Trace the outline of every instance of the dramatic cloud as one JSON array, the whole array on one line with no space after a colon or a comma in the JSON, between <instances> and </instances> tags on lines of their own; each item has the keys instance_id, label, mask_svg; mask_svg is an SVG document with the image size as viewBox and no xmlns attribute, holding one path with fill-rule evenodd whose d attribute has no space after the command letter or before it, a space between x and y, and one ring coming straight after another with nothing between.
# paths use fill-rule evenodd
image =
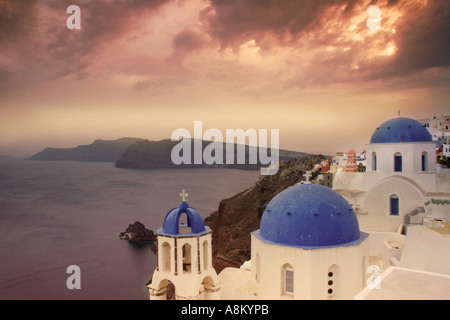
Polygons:
<instances>
[{"instance_id":1,"label":"dramatic cloud","mask_svg":"<svg viewBox=\"0 0 450 320\"><path fill-rule=\"evenodd\" d=\"M343 15L348 16L352 9L356 0L323 0L321 1L309 0L300 1L296 0L286 0L282 1L274 0L233 0L227 1L215 0L211 0L211 6L201 12L201 17L209 26L209 32L215 37L219 39L223 47L231 47L235 48L248 40L255 39L258 45L264 44L267 33L274 41L273 45L288 43L301 35L304 31L320 28L322 23L321 18L322 14L331 6L342 6Z\"/></svg>"},{"instance_id":2,"label":"dramatic cloud","mask_svg":"<svg viewBox=\"0 0 450 320\"><path fill-rule=\"evenodd\" d=\"M57 79L70 75L76 75L76 79L85 79L89 74L88 67L94 62L99 51L126 34L141 17L153 12L171 0L131 0L127 1L117 0L76 1L70 0L41 0L37 6L37 1L0 0L0 41L4 48L0 53L0 67L8 67L15 75L16 83L25 83L35 76L44 79ZM81 9L81 30L69 30L66 26L66 21L69 16L66 12L69 5L78 5ZM22 69L24 64L27 64L26 75Z\"/></svg>"},{"instance_id":3,"label":"dramatic cloud","mask_svg":"<svg viewBox=\"0 0 450 320\"><path fill-rule=\"evenodd\" d=\"M106 1L93 1L53 0L49 2L49 7L54 11L60 13L64 13L67 7L74 4L80 6L82 10L82 32L71 32L65 28L60 28L52 40L50 47L63 48L74 47L68 43L77 43L75 50L80 54L84 54L106 43L110 40L122 36L142 15L146 14L149 10L153 10L165 3L170 2L170 0L132 0L124 1L120 0ZM59 26L65 26L68 15L61 15L59 22ZM69 35L75 35L75 39L69 37Z\"/></svg>"},{"instance_id":4,"label":"dramatic cloud","mask_svg":"<svg viewBox=\"0 0 450 320\"><path fill-rule=\"evenodd\" d=\"M169 62L182 63L183 59L191 53L197 51L201 49L207 45L207 41L206 37L202 34L193 31L188 29L184 29L177 34L173 39L172 47L173 45L173 53L169 58Z\"/></svg>"},{"instance_id":5,"label":"dramatic cloud","mask_svg":"<svg viewBox=\"0 0 450 320\"><path fill-rule=\"evenodd\" d=\"M450 66L450 9L448 1L444 0L430 0L426 6L412 8L400 19L396 25L396 32L393 38L398 50L393 61L385 66L384 70L377 72L373 69L372 78L405 75L426 70L432 68Z\"/></svg>"},{"instance_id":6,"label":"dramatic cloud","mask_svg":"<svg viewBox=\"0 0 450 320\"><path fill-rule=\"evenodd\" d=\"M275 69L283 86L309 86L389 79L421 72L431 68L448 67L450 58L449 51L450 10L445 0L382 0L376 1L336 0L232 0L226 1L212 0L197 8L197 17L187 10L188 15L198 19L185 26L176 15L170 28L153 37L170 37L167 42L170 47L162 53L162 41L156 42L159 46L156 50L152 46L152 55L146 57L137 53L137 41L145 39L145 32L138 33L143 21L154 15L165 4L172 5L176 8L171 14L179 15L192 4L186 1L164 0L113 0L109 1L69 0L51 0L41 1L38 8L36 1L0 0L0 41L5 47L4 53L0 52L0 68L10 71L17 83L27 83L39 78L58 79L73 74L77 80L87 79L94 72L90 66L100 63L99 56L109 62L111 73L119 71L131 75L147 75L168 73L185 72L186 57L201 56L203 51L209 54L201 69L194 67L200 73L214 75L222 57L209 55L219 43L222 54L231 48L239 59L238 68L253 68L252 62L243 59L248 52L253 51L265 58L271 57L271 73L266 75L272 78ZM66 29L66 8L71 4L79 5L82 10L82 31L76 32ZM367 28L367 7L371 4L379 5L381 10L381 29L374 32ZM157 83L157 79L138 77L134 83L136 89L140 91L153 87L148 83ZM128 51L128 60L117 64L111 58L119 59L118 53L126 51L126 47L135 47L134 52ZM26 65L27 79L19 79ZM160 20L168 25L170 20L164 17ZM260 61L254 55L253 61Z\"/></svg>"},{"instance_id":7,"label":"dramatic cloud","mask_svg":"<svg viewBox=\"0 0 450 320\"><path fill-rule=\"evenodd\" d=\"M10 72L6 70L1 70L0 68L0 94L5 88L7 83L11 76L11 74Z\"/></svg>"},{"instance_id":8,"label":"dramatic cloud","mask_svg":"<svg viewBox=\"0 0 450 320\"><path fill-rule=\"evenodd\" d=\"M37 0L0 0L0 45L3 45L8 42L18 40L30 34L33 28L33 24L36 22L37 6L36 8Z\"/></svg>"},{"instance_id":9,"label":"dramatic cloud","mask_svg":"<svg viewBox=\"0 0 450 320\"><path fill-rule=\"evenodd\" d=\"M450 11L447 1L443 0L348 1L348 0L306 1L288 0L284 1L268 0L239 0L228 1L212 0L210 6L200 13L209 34L220 41L222 49L231 48L238 53L242 45L251 41L263 52L282 47L291 49L292 54L287 60L283 72L291 75L286 83L299 85L341 83L365 80L387 79L399 76L405 76L437 67L448 67L450 60L450 25ZM367 27L368 14L366 10L370 4L379 5L381 12L381 29L374 32ZM297 74L292 69L301 70Z\"/></svg>"},{"instance_id":10,"label":"dramatic cloud","mask_svg":"<svg viewBox=\"0 0 450 320\"><path fill-rule=\"evenodd\" d=\"M448 107L450 75L450 7L446 0L11 0L0 0L0 139L9 139L10 144L31 137L37 140L56 136L74 141L73 136L96 138L117 138L123 135L166 139L173 129L199 119L218 128L278 128L282 130L285 147L314 152L320 147L322 152L338 147L332 140L342 139L343 146L357 135L361 142L365 142L363 131L396 114L399 108L409 116L427 117L429 112L438 114ZM81 9L81 30L69 30L66 26L68 5L78 5ZM380 29L372 30L367 23L371 15L366 11L370 5L378 5L381 14ZM302 143L313 144L312 149L297 146ZM8 143L0 141L0 147Z\"/></svg>"}]
</instances>

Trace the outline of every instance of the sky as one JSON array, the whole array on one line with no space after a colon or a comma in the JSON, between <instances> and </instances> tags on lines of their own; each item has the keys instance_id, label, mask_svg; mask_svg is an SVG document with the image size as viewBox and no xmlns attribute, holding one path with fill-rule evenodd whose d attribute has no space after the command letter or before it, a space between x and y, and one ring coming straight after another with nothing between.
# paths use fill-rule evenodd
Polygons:
<instances>
[{"instance_id":1,"label":"sky","mask_svg":"<svg viewBox=\"0 0 450 320\"><path fill-rule=\"evenodd\" d=\"M202 121L204 130L215 127L225 133L225 129L279 129L279 148L312 153L331 154L351 148L362 151L378 125L399 115L415 119L439 116L450 111L450 7L447 0L320 0L4 0L0 0L0 155L30 156L46 147L73 147L100 139L111 140L123 137L135 137L153 140L169 139L174 130L184 128L193 133L195 121ZM74 12L66 12L70 4L79 6L81 29L69 29L66 24ZM379 7L379 29L376 23L376 12L366 10L372 5Z\"/></svg>"}]
</instances>

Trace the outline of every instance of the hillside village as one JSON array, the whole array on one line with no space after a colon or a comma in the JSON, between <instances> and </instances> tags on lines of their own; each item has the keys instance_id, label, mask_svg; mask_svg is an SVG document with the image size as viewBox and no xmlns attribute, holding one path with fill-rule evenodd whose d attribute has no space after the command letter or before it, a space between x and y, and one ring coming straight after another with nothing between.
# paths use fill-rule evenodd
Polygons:
<instances>
[{"instance_id":1,"label":"hillside village","mask_svg":"<svg viewBox=\"0 0 450 320\"><path fill-rule=\"evenodd\" d=\"M267 176L252 188L231 198L231 207L225 199L217 212L203 222L199 214L187 202L184 196L182 202L167 214L162 228L158 229L158 264L148 288L151 299L166 299L168 286L174 288L173 298L178 299L283 299L450 299L450 170L437 163L437 158L445 156L444 152L448 146L449 131L445 123L442 135L434 141L427 126L413 119L399 117L388 120L376 128L365 149L358 153L351 149L327 159L318 157L310 170L289 176L297 183L289 183L266 199L249 198L250 194L260 194L271 187ZM217 269L213 264L218 257L224 261L231 257L232 246L239 246L236 236L232 236L234 222L248 213L234 214L240 204L245 207L250 199L256 200L255 214L248 212L250 219L239 221L239 227L260 225L249 232L250 249L233 249L250 259ZM287 168L294 164L292 160L287 163L280 162L281 173L275 179L286 178ZM225 242L234 243L219 254L215 245ZM180 216L187 214L188 225L178 225Z\"/></svg>"}]
</instances>

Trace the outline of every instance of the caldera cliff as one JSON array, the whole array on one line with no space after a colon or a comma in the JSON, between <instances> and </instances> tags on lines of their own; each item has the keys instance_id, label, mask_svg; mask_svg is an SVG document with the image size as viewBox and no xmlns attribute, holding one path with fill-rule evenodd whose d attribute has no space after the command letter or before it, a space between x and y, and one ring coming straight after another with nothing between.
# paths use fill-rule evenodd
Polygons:
<instances>
[{"instance_id":1,"label":"caldera cliff","mask_svg":"<svg viewBox=\"0 0 450 320\"><path fill-rule=\"evenodd\" d=\"M251 240L250 233L259 229L261 217L264 211L266 205L270 202L272 198L285 189L296 184L304 178L303 174L325 159L322 155L313 155L294 159L287 162L281 161L279 170L276 175L268 176L261 176L252 188L246 190L220 202L218 210L205 219L205 225L209 226L213 231L212 239L214 268L219 272L227 267L239 267L244 262L250 259L250 252Z\"/></svg>"}]
</instances>

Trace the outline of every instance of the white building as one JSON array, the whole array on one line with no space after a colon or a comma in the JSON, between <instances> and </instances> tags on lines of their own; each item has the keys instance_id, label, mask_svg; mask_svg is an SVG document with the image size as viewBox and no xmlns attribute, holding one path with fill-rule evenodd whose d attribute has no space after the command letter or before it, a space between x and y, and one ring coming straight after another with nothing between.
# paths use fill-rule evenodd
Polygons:
<instances>
[{"instance_id":1,"label":"white building","mask_svg":"<svg viewBox=\"0 0 450 320\"><path fill-rule=\"evenodd\" d=\"M299 185L289 188L278 195L269 203L262 217L260 229L251 234L251 260L243 264L240 269L226 268L220 274L222 299L414 299L426 297L430 299L450 299L450 252L449 248L450 225L442 226L440 220L448 220L450 213L450 174L436 172L435 145L426 129L416 120L397 118L386 122L376 129L367 148L367 172L361 173L340 171L335 178L335 189L349 202L337 200L336 192L315 189L310 185ZM408 224L408 236L399 233L403 224ZM338 220L348 213L347 220ZM355 224L353 217L360 221ZM344 236L353 233L351 237Z\"/></svg>"},{"instance_id":2,"label":"white building","mask_svg":"<svg viewBox=\"0 0 450 320\"><path fill-rule=\"evenodd\" d=\"M175 299L180 300L209 299L219 299L220 283L216 272L212 265L211 236L211 229L205 226L199 213L193 208L191 208L185 200L185 194L183 189L183 201L175 208L168 212L165 218L163 227L157 230L158 254L158 261L156 270L154 272L151 283L148 287L150 296L150 300L166 300L170 280L175 289ZM186 215L187 220L187 224L180 224L180 219L182 215Z\"/></svg>"},{"instance_id":3,"label":"white building","mask_svg":"<svg viewBox=\"0 0 450 320\"><path fill-rule=\"evenodd\" d=\"M260 229L251 234L251 260L239 268L226 268L219 275L222 283L221 294L222 299L334 299L351 299L366 286L366 271L369 261L368 234L360 232L356 215L346 200L328 187L312 184L299 184L285 190L273 198L264 211L261 221Z\"/></svg>"},{"instance_id":4,"label":"white building","mask_svg":"<svg viewBox=\"0 0 450 320\"><path fill-rule=\"evenodd\" d=\"M396 231L404 225L414 223L423 223L424 216L445 221L450 219L449 205L450 198L450 174L436 171L436 149L429 133L419 122L411 119L398 117L385 122L377 128L371 138L370 143L366 146L367 154L367 163L366 172L360 173L337 172L333 184L333 189L345 197L354 206L361 228L366 231Z\"/></svg>"},{"instance_id":5,"label":"white building","mask_svg":"<svg viewBox=\"0 0 450 320\"><path fill-rule=\"evenodd\" d=\"M165 299L169 281L174 284L176 299L272 300L311 299L450 299L450 223L441 221L450 221L450 174L436 172L435 145L426 129L417 121L405 118L396 118L386 122L376 129L367 147L367 172L337 172L332 189L308 182L290 187L274 197L266 207L261 219L260 229L251 233L251 259L238 268L226 268L217 276L211 264L211 230L204 225L200 215L184 201L166 215L163 228L158 230L158 264L149 287L150 299ZM179 225L181 214L187 215L187 225ZM404 226L408 226L406 236L400 233Z\"/></svg>"},{"instance_id":6,"label":"white building","mask_svg":"<svg viewBox=\"0 0 450 320\"><path fill-rule=\"evenodd\" d=\"M450 300L450 223L439 222L432 227L426 227L422 225L414 226L408 228L408 235L403 247L401 241L391 241L390 247L388 241L384 241L391 251L398 251L399 260L387 265L385 270L377 280L377 286L368 286L355 296L355 299L374 300ZM386 239L394 240L390 235L384 234L383 238ZM395 240L401 240L397 234ZM371 240L375 234L370 233ZM377 245L383 245L378 240Z\"/></svg>"},{"instance_id":7,"label":"white building","mask_svg":"<svg viewBox=\"0 0 450 320\"><path fill-rule=\"evenodd\" d=\"M443 147L443 155L447 157L450 157L450 144L444 144Z\"/></svg>"},{"instance_id":8,"label":"white building","mask_svg":"<svg viewBox=\"0 0 450 320\"><path fill-rule=\"evenodd\" d=\"M345 152L338 152L333 158L332 164L335 165L341 166L345 166L347 164L348 160L348 151L343 151ZM361 164L365 166L366 164L366 151L364 150L360 153L356 153L356 163L357 165Z\"/></svg>"},{"instance_id":9,"label":"white building","mask_svg":"<svg viewBox=\"0 0 450 320\"><path fill-rule=\"evenodd\" d=\"M429 132L432 138L432 140L436 142L439 147L450 137L450 114L444 114L438 117L434 116L433 118L421 119L418 120Z\"/></svg>"}]
</instances>

